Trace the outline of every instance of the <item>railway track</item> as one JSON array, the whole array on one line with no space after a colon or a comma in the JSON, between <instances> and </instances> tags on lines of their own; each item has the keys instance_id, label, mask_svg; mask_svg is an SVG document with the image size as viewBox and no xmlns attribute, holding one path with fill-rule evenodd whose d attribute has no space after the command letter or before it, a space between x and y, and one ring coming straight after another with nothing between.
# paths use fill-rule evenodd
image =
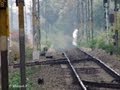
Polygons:
<instances>
[{"instance_id":1,"label":"railway track","mask_svg":"<svg viewBox=\"0 0 120 90\"><path fill-rule=\"evenodd\" d=\"M37 65L52 65L52 67L56 66L57 65L61 65L61 67L66 74L67 75L63 78L66 78L67 76L68 84L71 77L72 79L73 80L69 82L73 82L73 87L75 83L78 86L76 90L120 90L120 76L117 72L112 69L99 59L96 58L77 48L74 48L74 50L65 51L63 52L62 50L62 54L60 51L60 57L58 54L58 58L53 58L47 59L44 61L39 61L27 62L26 65L27 66L29 67ZM13 66L14 68L18 68L21 66L18 64L14 64ZM64 70L65 65L67 66L66 70ZM74 51L75 49L75 53ZM68 75L69 74L71 75ZM79 86L79 89L78 88Z\"/></svg>"},{"instance_id":2,"label":"railway track","mask_svg":"<svg viewBox=\"0 0 120 90\"><path fill-rule=\"evenodd\" d=\"M71 56L73 55L69 55L67 52L63 52L64 55L67 60L69 67L70 71L71 69L72 75L72 76L80 87L80 90L120 90L120 76L117 72L112 69L99 59L96 58L77 48L79 54L77 55L81 56L81 54L83 54L82 56L86 58L87 59L82 60L77 63L73 63L73 61L76 59Z\"/></svg>"}]
</instances>

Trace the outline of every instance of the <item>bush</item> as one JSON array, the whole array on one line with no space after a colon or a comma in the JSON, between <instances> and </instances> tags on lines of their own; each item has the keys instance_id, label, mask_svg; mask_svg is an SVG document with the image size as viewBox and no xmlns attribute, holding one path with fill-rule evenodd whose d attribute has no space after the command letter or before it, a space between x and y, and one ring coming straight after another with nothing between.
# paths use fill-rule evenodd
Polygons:
<instances>
[{"instance_id":1,"label":"bush","mask_svg":"<svg viewBox=\"0 0 120 90\"><path fill-rule=\"evenodd\" d=\"M32 55L33 49L29 47L27 47L25 53L26 51L26 58L27 60L31 60L32 59Z\"/></svg>"},{"instance_id":2,"label":"bush","mask_svg":"<svg viewBox=\"0 0 120 90\"><path fill-rule=\"evenodd\" d=\"M20 90L20 86L19 88L20 84L20 75L19 71L14 71L14 73L10 73L9 76L9 90ZM36 72L36 69L30 68L26 68L26 77L30 77L32 75ZM31 80L27 79L26 78L27 86L27 90L33 90L31 89L33 85L33 82Z\"/></svg>"},{"instance_id":3,"label":"bush","mask_svg":"<svg viewBox=\"0 0 120 90\"><path fill-rule=\"evenodd\" d=\"M20 89L14 86L19 86L20 84L20 76L19 72L13 72L15 73L11 73L10 76L9 82L10 86L9 84L9 90L18 90Z\"/></svg>"},{"instance_id":4,"label":"bush","mask_svg":"<svg viewBox=\"0 0 120 90\"><path fill-rule=\"evenodd\" d=\"M98 36L94 37L94 39L93 40L89 40L88 43L86 40L82 40L82 41L78 43L79 46L88 47L93 49L96 48L105 50L106 52L110 52L114 50L114 52L116 52L112 43L108 42L110 43L106 43L106 41L108 41L106 38L106 37L105 33L102 33Z\"/></svg>"},{"instance_id":5,"label":"bush","mask_svg":"<svg viewBox=\"0 0 120 90\"><path fill-rule=\"evenodd\" d=\"M105 50L107 52L109 52L113 50L113 46L110 42L109 44L107 43L106 42L103 38L96 38L98 39L93 39L95 40L88 42L90 43L89 46L91 48L97 48Z\"/></svg>"}]
</instances>

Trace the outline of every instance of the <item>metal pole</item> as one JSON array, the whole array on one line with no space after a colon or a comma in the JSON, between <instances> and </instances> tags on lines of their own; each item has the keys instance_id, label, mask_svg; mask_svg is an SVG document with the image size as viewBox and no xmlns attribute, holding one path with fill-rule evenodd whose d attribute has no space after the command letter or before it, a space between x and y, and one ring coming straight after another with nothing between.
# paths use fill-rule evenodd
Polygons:
<instances>
[{"instance_id":1,"label":"metal pole","mask_svg":"<svg viewBox=\"0 0 120 90\"><path fill-rule=\"evenodd\" d=\"M91 0L91 34L92 36L91 37L93 42L94 36L93 32L94 34L93 27L93 0Z\"/></svg>"},{"instance_id":2,"label":"metal pole","mask_svg":"<svg viewBox=\"0 0 120 90\"><path fill-rule=\"evenodd\" d=\"M33 19L33 43L34 47L33 45L34 50L42 49L41 48L41 42L40 38L41 40L40 31L40 1L38 0L32 0L33 4L32 3L33 9L32 7L33 12L32 10L33 14L32 13L33 17L32 21Z\"/></svg>"},{"instance_id":3,"label":"metal pole","mask_svg":"<svg viewBox=\"0 0 120 90\"><path fill-rule=\"evenodd\" d=\"M38 47L40 50L41 52L41 36L40 23L40 1L38 0L38 41L39 39L38 43L39 47Z\"/></svg>"},{"instance_id":4,"label":"metal pole","mask_svg":"<svg viewBox=\"0 0 120 90\"><path fill-rule=\"evenodd\" d=\"M77 38L77 42L78 44L81 40L80 36L82 35L80 35L81 31L80 33L81 25L81 12L80 14L81 10L81 0L78 0L77 4L78 2L77 7L78 5L77 12L77 17L79 17L78 20L79 18L78 22L79 20L78 24L77 29L78 27L78 34Z\"/></svg>"},{"instance_id":5,"label":"metal pole","mask_svg":"<svg viewBox=\"0 0 120 90\"><path fill-rule=\"evenodd\" d=\"M35 9L36 5L36 0L32 0L32 19L33 31L33 50L36 50L36 44L35 40L36 28L36 18L35 15L36 17L35 11L36 13L36 7Z\"/></svg>"},{"instance_id":6,"label":"metal pole","mask_svg":"<svg viewBox=\"0 0 120 90\"><path fill-rule=\"evenodd\" d=\"M85 3L85 21L86 33L86 39L88 43L88 1L86 0Z\"/></svg>"},{"instance_id":7,"label":"metal pole","mask_svg":"<svg viewBox=\"0 0 120 90\"><path fill-rule=\"evenodd\" d=\"M108 36L109 30L109 0L104 0L104 9L105 15L104 13L105 19L105 26L106 34L107 42L109 45L109 34Z\"/></svg>"},{"instance_id":8,"label":"metal pole","mask_svg":"<svg viewBox=\"0 0 120 90\"><path fill-rule=\"evenodd\" d=\"M88 40L90 40L90 1L88 0L87 1L88 6L87 4L88 7L87 8L88 20L88 27L87 25L88 31Z\"/></svg>"},{"instance_id":9,"label":"metal pole","mask_svg":"<svg viewBox=\"0 0 120 90\"><path fill-rule=\"evenodd\" d=\"M18 4L19 18L19 38L20 52L20 69L21 83L21 90L26 90L26 75L25 62L25 38L24 25L24 0L18 0Z\"/></svg>"},{"instance_id":10,"label":"metal pole","mask_svg":"<svg viewBox=\"0 0 120 90\"><path fill-rule=\"evenodd\" d=\"M77 18L76 16L77 20L77 28L79 31L80 23L80 2L81 1L77 0L77 10L76 8Z\"/></svg>"},{"instance_id":11,"label":"metal pole","mask_svg":"<svg viewBox=\"0 0 120 90\"><path fill-rule=\"evenodd\" d=\"M93 27L93 0L90 0L90 7L91 5L90 9L91 13L90 17L91 25L91 38L93 42L94 36L93 32L94 34Z\"/></svg>"},{"instance_id":12,"label":"metal pole","mask_svg":"<svg viewBox=\"0 0 120 90\"><path fill-rule=\"evenodd\" d=\"M84 10L83 1L81 1L81 2L81 25L82 33L82 37L84 37L84 11L83 8Z\"/></svg>"},{"instance_id":13,"label":"metal pole","mask_svg":"<svg viewBox=\"0 0 120 90\"><path fill-rule=\"evenodd\" d=\"M85 18L85 0L81 1L83 2L83 25L84 37L84 41L85 39L86 31Z\"/></svg>"},{"instance_id":14,"label":"metal pole","mask_svg":"<svg viewBox=\"0 0 120 90\"><path fill-rule=\"evenodd\" d=\"M0 57L1 61L1 82L2 90L8 90L9 86L8 79L8 57L7 59L8 55L8 42L9 28L9 23L8 8L8 4L7 6L8 2L7 0L3 0L1 1L0 2L0 51L1 59Z\"/></svg>"},{"instance_id":15,"label":"metal pole","mask_svg":"<svg viewBox=\"0 0 120 90\"><path fill-rule=\"evenodd\" d=\"M90 24L91 26L90 22L91 24L90 17L90 0L88 0L88 28L89 28L88 32L89 42L90 40L90 31L91 33Z\"/></svg>"},{"instance_id":16,"label":"metal pole","mask_svg":"<svg viewBox=\"0 0 120 90\"><path fill-rule=\"evenodd\" d=\"M118 43L118 22L117 18L118 20L117 16L118 17L117 13L118 15L117 11L118 13L117 0L114 1L115 9L114 7L115 15L115 47L116 51L115 49L117 55L118 53L118 46L119 48Z\"/></svg>"}]
</instances>

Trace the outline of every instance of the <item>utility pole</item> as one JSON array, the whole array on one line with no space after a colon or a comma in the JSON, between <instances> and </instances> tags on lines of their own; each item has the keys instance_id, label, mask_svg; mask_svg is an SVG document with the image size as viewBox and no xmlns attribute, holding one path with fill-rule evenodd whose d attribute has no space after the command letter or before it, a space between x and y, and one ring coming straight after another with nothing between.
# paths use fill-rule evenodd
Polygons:
<instances>
[{"instance_id":1,"label":"utility pole","mask_svg":"<svg viewBox=\"0 0 120 90\"><path fill-rule=\"evenodd\" d=\"M9 29L9 23L8 8L8 0L0 0L0 50L1 56L0 54L1 58L1 82L2 90L8 90L9 89L8 76L8 43Z\"/></svg>"},{"instance_id":2,"label":"utility pole","mask_svg":"<svg viewBox=\"0 0 120 90\"><path fill-rule=\"evenodd\" d=\"M89 41L88 34L88 0L85 0L85 23L86 35L86 41L88 42Z\"/></svg>"},{"instance_id":3,"label":"utility pole","mask_svg":"<svg viewBox=\"0 0 120 90\"><path fill-rule=\"evenodd\" d=\"M81 12L80 14L81 10L81 0L77 0L77 18L80 20L77 20L77 24L78 22L77 26L78 30L77 39L77 44L79 44L81 40L80 35L81 37L80 33L81 35Z\"/></svg>"},{"instance_id":4,"label":"utility pole","mask_svg":"<svg viewBox=\"0 0 120 90\"><path fill-rule=\"evenodd\" d=\"M26 75L25 62L25 37L24 24L24 0L17 0L16 5L17 3L19 14L19 39L20 53L20 69L21 83L21 90L26 90Z\"/></svg>"},{"instance_id":5,"label":"utility pole","mask_svg":"<svg viewBox=\"0 0 120 90\"><path fill-rule=\"evenodd\" d=\"M118 54L118 45L119 47L118 38L118 17L117 19L118 15L117 16L118 13L117 0L114 1L114 5L115 17L115 33L114 37L115 41L114 43L116 54Z\"/></svg>"},{"instance_id":6,"label":"utility pole","mask_svg":"<svg viewBox=\"0 0 120 90\"><path fill-rule=\"evenodd\" d=\"M90 25L91 35L90 33L91 37L92 43L94 38L94 36L93 32L94 34L93 26L93 0L90 0Z\"/></svg>"},{"instance_id":7,"label":"utility pole","mask_svg":"<svg viewBox=\"0 0 120 90\"><path fill-rule=\"evenodd\" d=\"M33 29L33 60L38 59L39 59L39 57L41 49L41 37L40 24L40 0L32 0L32 15Z\"/></svg>"},{"instance_id":8,"label":"utility pole","mask_svg":"<svg viewBox=\"0 0 120 90\"><path fill-rule=\"evenodd\" d=\"M82 0L82 12L83 24L83 29L84 35L83 33L84 37L83 35L84 42L86 38L86 9L85 11L86 6L85 3L86 5L85 0Z\"/></svg>"},{"instance_id":9,"label":"utility pole","mask_svg":"<svg viewBox=\"0 0 120 90\"><path fill-rule=\"evenodd\" d=\"M33 17L33 40L34 48L33 46L34 50L36 50L40 49L41 51L41 37L40 24L40 0L32 0L33 4L32 5L32 9L33 15L32 13Z\"/></svg>"},{"instance_id":10,"label":"utility pole","mask_svg":"<svg viewBox=\"0 0 120 90\"><path fill-rule=\"evenodd\" d=\"M103 1L104 3L104 7L105 15L104 13L105 19L105 29L106 33L107 43L111 43L109 41L108 31L109 33L109 2L110 4L109 0L105 0Z\"/></svg>"},{"instance_id":11,"label":"utility pole","mask_svg":"<svg viewBox=\"0 0 120 90\"><path fill-rule=\"evenodd\" d=\"M35 10L36 0L32 0L32 18L33 30L33 48L35 51L36 47L35 37L36 29L36 16L35 18L36 15L35 14L36 10L35 12L36 8Z\"/></svg>"},{"instance_id":12,"label":"utility pole","mask_svg":"<svg viewBox=\"0 0 120 90\"><path fill-rule=\"evenodd\" d=\"M40 22L40 0L38 0L38 20L37 18L38 22L38 46L39 44L38 48L41 52L41 35Z\"/></svg>"},{"instance_id":13,"label":"utility pole","mask_svg":"<svg viewBox=\"0 0 120 90\"><path fill-rule=\"evenodd\" d=\"M90 18L90 0L88 0L88 26L89 30L88 31L88 36L90 42L90 30L91 32L90 27L91 23Z\"/></svg>"},{"instance_id":14,"label":"utility pole","mask_svg":"<svg viewBox=\"0 0 120 90\"><path fill-rule=\"evenodd\" d=\"M77 18L76 16L77 22L77 28L79 31L80 23L80 0L77 0L77 5L76 10Z\"/></svg>"},{"instance_id":15,"label":"utility pole","mask_svg":"<svg viewBox=\"0 0 120 90\"><path fill-rule=\"evenodd\" d=\"M109 0L104 0L104 7L105 15L104 13L105 19L105 28L107 32L109 28L109 16L108 18L109 14Z\"/></svg>"},{"instance_id":16,"label":"utility pole","mask_svg":"<svg viewBox=\"0 0 120 90\"><path fill-rule=\"evenodd\" d=\"M82 0L77 0L79 1L78 5L80 10L80 16L79 14L80 20L80 22L78 34L78 41L79 39L78 43L85 41L84 40L84 33L85 35L84 28L84 1Z\"/></svg>"},{"instance_id":17,"label":"utility pole","mask_svg":"<svg viewBox=\"0 0 120 90\"><path fill-rule=\"evenodd\" d=\"M84 7L83 0L81 2L81 23L82 35L82 39L84 36Z\"/></svg>"}]
</instances>

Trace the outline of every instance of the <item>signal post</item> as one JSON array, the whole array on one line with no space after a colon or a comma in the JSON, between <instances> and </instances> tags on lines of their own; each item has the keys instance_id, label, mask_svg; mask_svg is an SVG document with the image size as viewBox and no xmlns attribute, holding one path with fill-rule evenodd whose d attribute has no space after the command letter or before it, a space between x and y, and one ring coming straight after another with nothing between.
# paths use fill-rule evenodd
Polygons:
<instances>
[{"instance_id":1,"label":"signal post","mask_svg":"<svg viewBox=\"0 0 120 90\"><path fill-rule=\"evenodd\" d=\"M8 55L8 43L9 29L9 20L8 16L9 18L8 13L8 0L0 0L0 53L1 59L0 57L1 61L1 86L2 90L8 90L9 89L9 85L8 80L9 82L8 77L8 57L7 59Z\"/></svg>"}]
</instances>

